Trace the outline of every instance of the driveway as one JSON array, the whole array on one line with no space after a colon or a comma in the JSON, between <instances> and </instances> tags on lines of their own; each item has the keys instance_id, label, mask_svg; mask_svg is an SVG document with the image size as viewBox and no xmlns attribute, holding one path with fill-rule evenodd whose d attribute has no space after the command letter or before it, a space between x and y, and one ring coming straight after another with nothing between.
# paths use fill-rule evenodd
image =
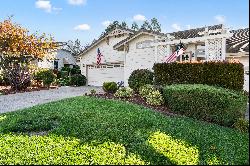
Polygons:
<instances>
[{"instance_id":1,"label":"driveway","mask_svg":"<svg viewBox=\"0 0 250 166\"><path fill-rule=\"evenodd\" d=\"M15 111L17 110L34 106L38 104L49 103L47 102L55 101L67 98L79 96L83 95L86 93L90 93L90 89L94 89L98 92L102 92L102 88L100 87L96 87L84 86L82 87L60 87L57 89L45 90L30 92L20 93L0 96L0 113Z\"/></svg>"}]
</instances>

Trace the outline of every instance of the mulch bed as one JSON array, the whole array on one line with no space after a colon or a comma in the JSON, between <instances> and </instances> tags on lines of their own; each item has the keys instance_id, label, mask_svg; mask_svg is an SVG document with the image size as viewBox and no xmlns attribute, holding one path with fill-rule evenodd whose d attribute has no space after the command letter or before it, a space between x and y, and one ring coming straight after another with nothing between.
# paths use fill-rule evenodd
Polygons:
<instances>
[{"instance_id":1,"label":"mulch bed","mask_svg":"<svg viewBox=\"0 0 250 166\"><path fill-rule=\"evenodd\" d=\"M117 100L126 101L136 104L141 105L143 106L154 110L168 116L176 116L178 115L173 113L165 106L154 106L147 104L145 100L137 94L136 93L133 97L129 98L120 98L116 97L112 94L106 93L99 93L97 94L84 94L87 96L91 96L99 98L109 99L113 99ZM179 114L178 116L180 116Z\"/></svg>"},{"instance_id":2,"label":"mulch bed","mask_svg":"<svg viewBox=\"0 0 250 166\"><path fill-rule=\"evenodd\" d=\"M16 91L9 86L0 86L0 93L2 93L4 95L19 93L30 92L34 91L47 90L52 89L56 89L59 87L55 86L51 86L50 88L44 87L29 87L25 90L20 91Z\"/></svg>"}]
</instances>

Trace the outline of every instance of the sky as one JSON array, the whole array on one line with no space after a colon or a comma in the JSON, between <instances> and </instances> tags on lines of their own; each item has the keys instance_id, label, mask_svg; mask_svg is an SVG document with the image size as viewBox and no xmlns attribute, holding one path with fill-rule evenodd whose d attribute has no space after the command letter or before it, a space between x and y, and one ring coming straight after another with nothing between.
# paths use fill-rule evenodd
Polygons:
<instances>
[{"instance_id":1,"label":"sky","mask_svg":"<svg viewBox=\"0 0 250 166\"><path fill-rule=\"evenodd\" d=\"M125 21L130 27L134 20L140 25L144 22L143 21L152 19L153 17L157 18L161 25L162 31L164 33L190 29L194 28L223 23L227 27L231 29L236 29L249 27L249 0L0 0L0 21L2 21L13 15L12 20L17 23L33 32L45 33L50 34L54 37L56 41L65 42L69 40L74 40L79 39L83 45L90 43L95 39L97 39L109 23L116 20L121 21Z\"/></svg>"}]
</instances>

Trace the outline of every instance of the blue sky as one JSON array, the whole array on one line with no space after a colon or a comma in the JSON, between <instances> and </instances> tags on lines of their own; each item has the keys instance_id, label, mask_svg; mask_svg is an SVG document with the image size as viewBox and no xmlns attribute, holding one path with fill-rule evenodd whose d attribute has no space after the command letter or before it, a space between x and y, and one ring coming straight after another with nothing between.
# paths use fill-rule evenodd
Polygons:
<instances>
[{"instance_id":1,"label":"blue sky","mask_svg":"<svg viewBox=\"0 0 250 166\"><path fill-rule=\"evenodd\" d=\"M201 27L207 25L212 25L220 23L224 23L228 27L234 29L249 27L249 0L1 0L0 11L0 21L2 21L11 15L14 15L13 20L33 32L37 31L42 33L43 32L53 35L57 41L65 41L79 39L84 44L91 42L95 38L97 38L105 28L105 24L115 20L122 21L126 21L130 26L134 20L140 25L145 19L157 18L161 24L163 32L170 32L192 28Z\"/></svg>"}]
</instances>

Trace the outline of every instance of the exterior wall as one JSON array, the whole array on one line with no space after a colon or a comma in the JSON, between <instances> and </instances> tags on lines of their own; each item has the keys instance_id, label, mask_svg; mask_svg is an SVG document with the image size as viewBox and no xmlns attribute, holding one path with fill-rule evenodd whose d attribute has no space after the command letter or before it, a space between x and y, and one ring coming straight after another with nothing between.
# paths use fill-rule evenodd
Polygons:
<instances>
[{"instance_id":1,"label":"exterior wall","mask_svg":"<svg viewBox=\"0 0 250 166\"><path fill-rule=\"evenodd\" d=\"M63 59L65 59L68 63L72 65L76 65L76 60L72 54L70 52L62 50L58 50L56 55L55 58L58 59L58 67L59 71L63 66L64 68L64 63Z\"/></svg>"},{"instance_id":2,"label":"exterior wall","mask_svg":"<svg viewBox=\"0 0 250 166\"><path fill-rule=\"evenodd\" d=\"M148 35L142 35L133 40L129 43L129 50L126 54L125 56L126 59L124 73L124 85L127 86L128 86L128 79L130 75L134 70L139 69L147 69L152 70L152 68L155 62L155 47L143 48L139 48L141 49L136 48L136 44L140 42L142 42L146 40L154 40L155 38L154 36Z\"/></svg>"},{"instance_id":3,"label":"exterior wall","mask_svg":"<svg viewBox=\"0 0 250 166\"><path fill-rule=\"evenodd\" d=\"M58 60L58 67L59 71L63 66L64 68L64 60L62 59L66 59L66 60L69 64L76 65L76 60L72 55L70 52L62 50L58 50L53 56L54 56L55 60ZM54 69L54 60L48 60L44 59L43 61L37 62L38 67L45 68Z\"/></svg>"},{"instance_id":4,"label":"exterior wall","mask_svg":"<svg viewBox=\"0 0 250 166\"><path fill-rule=\"evenodd\" d=\"M104 40L96 46L95 46L81 57L80 62L80 66L82 74L86 76L86 66L89 65L96 64L97 53L97 49L99 48L101 53L103 56L101 62L101 63L118 62L124 63L124 52L120 51L117 51L113 49L113 46L122 40L123 40L129 36L125 34L125 35L118 38L119 37L115 38L114 36L109 37L109 46L106 41L107 40Z\"/></svg>"}]
</instances>

